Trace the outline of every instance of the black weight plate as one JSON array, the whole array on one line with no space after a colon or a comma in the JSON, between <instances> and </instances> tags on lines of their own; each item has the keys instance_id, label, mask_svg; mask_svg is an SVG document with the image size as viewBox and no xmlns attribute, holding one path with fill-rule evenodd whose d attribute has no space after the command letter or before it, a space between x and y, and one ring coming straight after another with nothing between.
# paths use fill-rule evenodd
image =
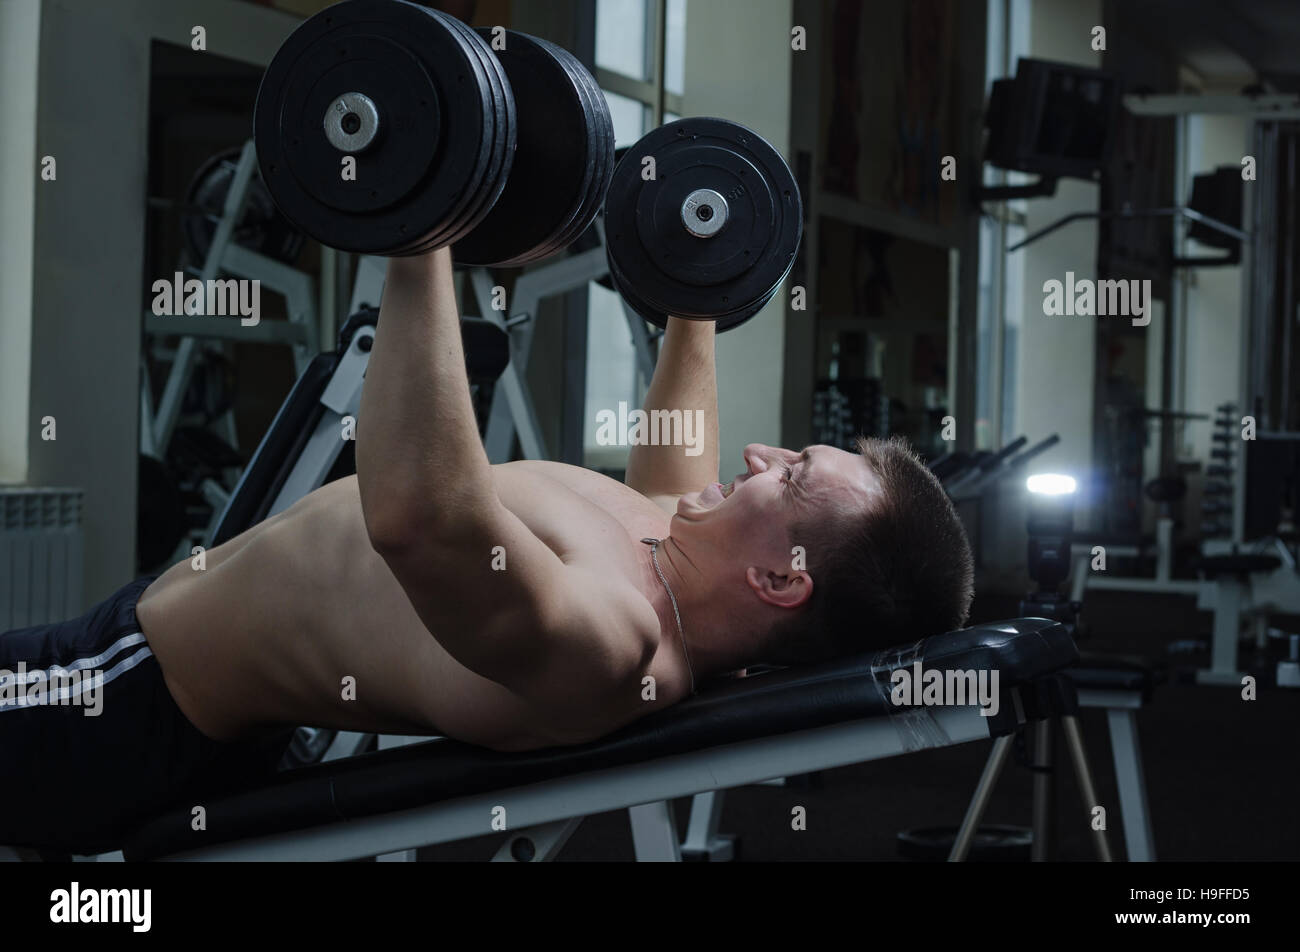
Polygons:
<instances>
[{"instance_id":1,"label":"black weight plate","mask_svg":"<svg viewBox=\"0 0 1300 952\"><path fill-rule=\"evenodd\" d=\"M594 116L590 92L581 76L583 69L576 59L564 49L539 38L531 37L551 54L568 75L576 90L581 104L587 161L582 165L582 180L570 206L553 223L552 231L528 252L513 261L514 266L522 266L542 260L561 250L577 216L581 213L598 175L601 158L599 136L594 126Z\"/></svg>"},{"instance_id":2,"label":"black weight plate","mask_svg":"<svg viewBox=\"0 0 1300 952\"><path fill-rule=\"evenodd\" d=\"M641 294L664 310L687 317L715 317L765 293L772 278L754 265L764 259L764 249L777 232L777 213L774 198L761 172L745 157L729 149L693 144L656 156L658 180L638 190L634 222L639 243L632 243L665 278L658 286L652 277L642 282ZM695 237L684 227L682 207L687 195L701 187L709 187L724 195L729 205L727 226L709 240ZM635 267L640 281L641 268L625 262L624 269Z\"/></svg>"},{"instance_id":3,"label":"black weight plate","mask_svg":"<svg viewBox=\"0 0 1300 952\"><path fill-rule=\"evenodd\" d=\"M635 223L641 244L665 273L674 280L702 288L721 287L750 272L754 264L754 252L764 246L774 232L776 217L774 197L758 169L745 157L726 148L690 147L657 157L658 188L640 188ZM701 187L710 186L728 199L728 223L718 235L708 239L696 238L682 224L682 205L688 194Z\"/></svg>"},{"instance_id":4,"label":"black weight plate","mask_svg":"<svg viewBox=\"0 0 1300 952\"><path fill-rule=\"evenodd\" d=\"M521 258L527 260L537 247L549 241L580 199L593 159L588 141L586 117L581 89L567 70L541 42L525 34L508 31L504 50L494 51L505 70L515 96L517 124L515 161L500 197L476 230L454 245L456 260L469 265L511 265Z\"/></svg>"},{"instance_id":5,"label":"black weight plate","mask_svg":"<svg viewBox=\"0 0 1300 952\"><path fill-rule=\"evenodd\" d=\"M648 322L662 329L666 328L669 315L649 304L637 295L636 290L618 270L616 264L611 259L609 274L599 282L619 294L634 311ZM741 309L711 318L715 326L715 333L722 333L739 326L749 320L769 302L779 289L779 283L760 299L749 303Z\"/></svg>"},{"instance_id":6,"label":"black weight plate","mask_svg":"<svg viewBox=\"0 0 1300 952\"><path fill-rule=\"evenodd\" d=\"M491 150L490 102L484 69L457 34L429 10L403 0L345 0L304 21L280 48L263 77L255 110L255 139L263 178L279 210L296 226L327 245L349 251L382 253L406 247L445 226L472 192ZM356 153L357 181L343 181L340 175L343 153L329 143L324 130L325 110L341 93L362 92L376 102L380 131L368 148Z\"/></svg>"},{"instance_id":7,"label":"black weight plate","mask_svg":"<svg viewBox=\"0 0 1300 952\"><path fill-rule=\"evenodd\" d=\"M598 211L613 168L612 123L606 100L588 70L573 54L551 44L547 45L572 76L582 92L587 125L587 138L594 161L590 163L590 173L578 202L567 219L549 243L538 250L533 260L539 260L559 252L573 241L588 227Z\"/></svg>"},{"instance_id":8,"label":"black weight plate","mask_svg":"<svg viewBox=\"0 0 1300 952\"><path fill-rule=\"evenodd\" d=\"M205 260L228 194L242 150L234 147L212 156L195 173L187 190L182 225L186 248L194 261L201 264ZM232 240L240 246L285 263L294 263L301 252L304 237L277 210L260 178L255 171L248 189L244 208L232 233Z\"/></svg>"},{"instance_id":9,"label":"black weight plate","mask_svg":"<svg viewBox=\"0 0 1300 952\"><path fill-rule=\"evenodd\" d=\"M613 289L619 294L633 311L655 326L662 329L666 328L668 321L668 315L652 306L638 296L636 287L628 281L624 275L618 270L614 263L610 262L609 278Z\"/></svg>"},{"instance_id":10,"label":"black weight plate","mask_svg":"<svg viewBox=\"0 0 1300 952\"><path fill-rule=\"evenodd\" d=\"M490 164L467 209L462 216L460 226L439 242L437 246L457 242L480 224L499 198L506 184L516 151L517 122L513 92L502 66L486 41L476 32L460 21L446 14L437 14L461 34L484 68L484 74L492 93L492 147Z\"/></svg>"},{"instance_id":11,"label":"black weight plate","mask_svg":"<svg viewBox=\"0 0 1300 952\"><path fill-rule=\"evenodd\" d=\"M683 119L653 130L625 154L615 171L606 200L606 244L612 272L618 272L623 288L635 287L635 296L651 314L669 314L689 319L722 320L732 327L749 317L770 298L792 268L802 231L802 211L796 181L778 152L754 132L730 121L715 119ZM700 239L686 230L681 218L682 199L697 188L711 188L728 199L728 224L714 237ZM655 157L656 179L642 181L642 159Z\"/></svg>"},{"instance_id":12,"label":"black weight plate","mask_svg":"<svg viewBox=\"0 0 1300 952\"><path fill-rule=\"evenodd\" d=\"M592 121L599 134L598 143L600 162L582 209L576 217L569 232L563 237L563 248L577 241L590 231L592 223L600 213L616 163L614 150L615 140L613 124L606 98L595 79L585 68L580 68L580 76L591 92L593 109Z\"/></svg>"},{"instance_id":13,"label":"black weight plate","mask_svg":"<svg viewBox=\"0 0 1300 952\"><path fill-rule=\"evenodd\" d=\"M402 245L385 249L382 254L394 257L421 254L445 245L447 237L461 227L469 214L470 206L479 192L491 161L494 138L492 96L488 78L475 51L468 44L452 19L441 16L435 11L429 10L426 14L437 19L446 30L450 41L459 46L469 65L470 74L465 85L470 89L478 87L482 94L482 124L481 136L476 142L475 167L465 181L463 189L454 199L443 218L427 231L418 231ZM470 144L463 140L460 144L463 148Z\"/></svg>"},{"instance_id":14,"label":"black weight plate","mask_svg":"<svg viewBox=\"0 0 1300 952\"><path fill-rule=\"evenodd\" d=\"M585 176L584 186L578 200L562 225L543 248L539 249L534 260L540 260L560 253L579 235L592 216L591 208L593 197L605 187L611 168L607 168L607 159L598 103L587 80L588 75L584 66L574 57L563 50L566 66L574 77L581 90L587 124L587 139L593 160L590 164L590 175Z\"/></svg>"},{"instance_id":15,"label":"black weight plate","mask_svg":"<svg viewBox=\"0 0 1300 952\"><path fill-rule=\"evenodd\" d=\"M282 100L281 116L299 116L298 129L286 118L286 139L270 143L303 168L290 168L310 197L307 209L326 223L312 227L318 238L340 247L391 253L436 229L466 201L466 187L476 179L487 147L483 99L437 88L440 77L459 90L481 88L474 62L454 33L428 11L405 3L352 0L313 17L291 37L276 58L286 64L290 88L280 91L273 68L264 80L258 104L269 99L268 114L275 114L274 104ZM337 174L342 153L329 145L317 120L337 92L353 88L374 98L381 115L381 135L371 147L358 154L358 182L343 182ZM264 171L277 166L265 156L265 125L259 125L258 143ZM443 142L449 117L461 133L453 150ZM433 48L444 68L441 74L424 62ZM357 214L341 214L336 206L347 201L362 207ZM431 197L438 201L436 217L429 206ZM304 30L308 35L295 49L294 42ZM410 38L418 37L423 43L408 48ZM411 180L412 169L420 170L420 179ZM333 66L326 60L333 55L339 62ZM307 29L316 23L318 36ZM311 109L302 103L310 95Z\"/></svg>"},{"instance_id":16,"label":"black weight plate","mask_svg":"<svg viewBox=\"0 0 1300 952\"><path fill-rule=\"evenodd\" d=\"M507 184L517 150L517 134L518 126L517 109L513 92L504 68L486 40L466 24L461 24L467 35L476 45L492 75L496 86L501 90L503 107L499 112L498 121L501 133L501 160L496 164L491 182L487 185L482 205L463 233L468 234L478 226L495 205Z\"/></svg>"},{"instance_id":17,"label":"black weight plate","mask_svg":"<svg viewBox=\"0 0 1300 952\"><path fill-rule=\"evenodd\" d=\"M602 206L614 166L614 133L612 120L604 94L589 71L576 58L569 54L571 68L589 94L588 105L589 135L596 152L595 170L581 204L558 239L551 253L558 252L579 238L589 227Z\"/></svg>"},{"instance_id":18,"label":"black weight plate","mask_svg":"<svg viewBox=\"0 0 1300 952\"><path fill-rule=\"evenodd\" d=\"M636 296L635 288L626 282L613 261L609 261L609 287L617 293L633 311L650 323L661 328L666 328L668 316L650 307Z\"/></svg>"},{"instance_id":19,"label":"black weight plate","mask_svg":"<svg viewBox=\"0 0 1300 952\"><path fill-rule=\"evenodd\" d=\"M450 244L468 231L486 212L504 182L502 171L513 158L514 132L514 101L510 89L478 35L453 16L434 10L425 10L426 14L438 20L461 46L474 68L476 82L483 95L483 137L479 144L478 163L470 182L453 209L438 227L418 237L406 246L388 253L394 255L410 255L422 253Z\"/></svg>"},{"instance_id":20,"label":"black weight plate","mask_svg":"<svg viewBox=\"0 0 1300 952\"><path fill-rule=\"evenodd\" d=\"M419 236L400 248L391 250L387 253L394 256L422 254L450 243L450 239L461 233L480 207L485 187L489 181L499 150L497 126L500 95L479 49L470 40L460 21L438 11L427 10L426 14L436 19L448 32L463 51L471 65L473 76L472 80L483 95L483 134L478 144L477 163L471 178L449 214L433 229Z\"/></svg>"}]
</instances>

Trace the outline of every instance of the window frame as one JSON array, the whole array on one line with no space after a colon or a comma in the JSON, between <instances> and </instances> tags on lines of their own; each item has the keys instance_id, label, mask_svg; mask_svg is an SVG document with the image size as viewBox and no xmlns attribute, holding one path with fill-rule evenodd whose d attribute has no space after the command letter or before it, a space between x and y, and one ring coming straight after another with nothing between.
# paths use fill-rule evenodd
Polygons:
<instances>
[{"instance_id":1,"label":"window frame","mask_svg":"<svg viewBox=\"0 0 1300 952\"><path fill-rule=\"evenodd\" d=\"M668 91L666 85L667 0L644 0L647 20L648 60L651 75L649 79L641 79L622 72L599 66L594 71L598 83L604 90L639 102L650 109L649 129L663 125L665 113L682 114L684 96Z\"/></svg>"}]
</instances>

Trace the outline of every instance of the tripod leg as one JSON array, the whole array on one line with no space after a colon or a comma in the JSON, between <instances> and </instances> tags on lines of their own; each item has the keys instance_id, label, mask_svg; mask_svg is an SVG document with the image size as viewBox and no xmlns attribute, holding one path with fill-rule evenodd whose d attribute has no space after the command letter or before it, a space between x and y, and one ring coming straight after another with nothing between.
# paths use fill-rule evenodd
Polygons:
<instances>
[{"instance_id":1,"label":"tripod leg","mask_svg":"<svg viewBox=\"0 0 1300 952\"><path fill-rule=\"evenodd\" d=\"M986 809L993 790L1010 752L1014 734L1008 734L995 739L992 750L956 837L949 858L949 862L960 862L966 859L980 821Z\"/></svg>"},{"instance_id":2,"label":"tripod leg","mask_svg":"<svg viewBox=\"0 0 1300 952\"><path fill-rule=\"evenodd\" d=\"M1033 788L1031 862L1045 862L1050 860L1052 847L1055 841L1055 792L1056 774L1054 768L1054 720L1044 719L1035 724L1033 730Z\"/></svg>"},{"instance_id":3,"label":"tripod leg","mask_svg":"<svg viewBox=\"0 0 1300 952\"><path fill-rule=\"evenodd\" d=\"M1070 751L1083 800L1085 813L1089 813L1099 803L1091 772L1088 765L1077 718L1072 715L1063 715L1061 721L1067 745ZM1105 830L1093 829L1093 837L1099 860L1103 862L1109 862L1113 860Z\"/></svg>"}]
</instances>

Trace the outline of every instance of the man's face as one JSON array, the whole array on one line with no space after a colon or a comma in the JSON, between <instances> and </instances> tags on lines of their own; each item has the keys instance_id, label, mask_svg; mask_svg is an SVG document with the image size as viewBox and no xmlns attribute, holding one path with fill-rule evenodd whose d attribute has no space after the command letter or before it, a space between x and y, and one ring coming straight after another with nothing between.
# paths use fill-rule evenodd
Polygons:
<instances>
[{"instance_id":1,"label":"man's face","mask_svg":"<svg viewBox=\"0 0 1300 952\"><path fill-rule=\"evenodd\" d=\"M743 450L744 470L729 484L714 484L679 498L672 534L685 540L707 536L711 548L751 561L766 554L788 562L794 524L811 519L817 512L856 512L881 490L879 480L861 456L825 445L812 445L801 452L752 443Z\"/></svg>"}]
</instances>

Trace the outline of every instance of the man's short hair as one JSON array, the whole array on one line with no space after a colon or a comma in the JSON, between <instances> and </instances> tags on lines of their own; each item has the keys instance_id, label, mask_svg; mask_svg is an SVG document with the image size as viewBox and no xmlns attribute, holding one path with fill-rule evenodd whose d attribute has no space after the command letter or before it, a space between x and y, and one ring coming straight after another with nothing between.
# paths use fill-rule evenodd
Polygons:
<instances>
[{"instance_id":1,"label":"man's short hair","mask_svg":"<svg viewBox=\"0 0 1300 952\"><path fill-rule=\"evenodd\" d=\"M858 438L857 449L879 479L881 491L855 512L819 512L793 529L791 544L804 546L807 570L813 578L813 594L796 616L775 626L763 661L779 664L807 663L906 643L959 628L965 623L973 594L973 561L967 536L953 505L940 483L901 436L888 439Z\"/></svg>"}]
</instances>

